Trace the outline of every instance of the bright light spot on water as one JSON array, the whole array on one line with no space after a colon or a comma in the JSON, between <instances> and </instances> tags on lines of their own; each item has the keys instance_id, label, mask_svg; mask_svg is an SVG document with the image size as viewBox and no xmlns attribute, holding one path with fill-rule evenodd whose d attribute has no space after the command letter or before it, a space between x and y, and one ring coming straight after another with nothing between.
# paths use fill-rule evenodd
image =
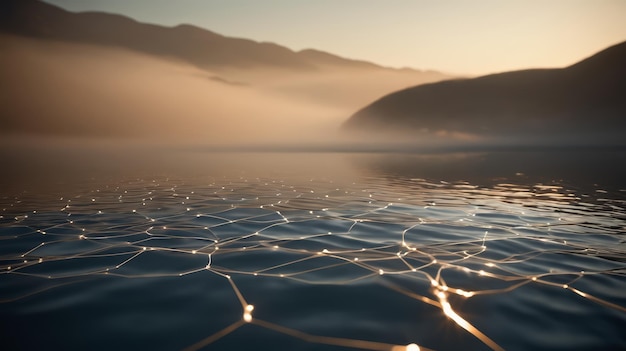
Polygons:
<instances>
[{"instance_id":1,"label":"bright light spot on water","mask_svg":"<svg viewBox=\"0 0 626 351\"><path fill-rule=\"evenodd\" d=\"M474 294L475 293L466 291L459 289L457 289L456 293L459 295L463 296L468 298L474 296Z\"/></svg>"},{"instance_id":2,"label":"bright light spot on water","mask_svg":"<svg viewBox=\"0 0 626 351\"><path fill-rule=\"evenodd\" d=\"M413 343L406 346L406 351L420 351L420 347L416 344Z\"/></svg>"},{"instance_id":3,"label":"bright light spot on water","mask_svg":"<svg viewBox=\"0 0 626 351\"><path fill-rule=\"evenodd\" d=\"M243 316L243 320L248 323L250 323L252 320L252 316L251 312L254 310L254 306L252 305L247 305L244 310Z\"/></svg>"}]
</instances>

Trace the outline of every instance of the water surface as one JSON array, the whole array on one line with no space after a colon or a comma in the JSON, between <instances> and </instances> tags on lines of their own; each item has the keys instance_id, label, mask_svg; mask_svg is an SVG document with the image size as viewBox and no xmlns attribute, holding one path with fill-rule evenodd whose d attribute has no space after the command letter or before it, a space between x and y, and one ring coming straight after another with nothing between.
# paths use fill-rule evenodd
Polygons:
<instances>
[{"instance_id":1,"label":"water surface","mask_svg":"<svg viewBox=\"0 0 626 351\"><path fill-rule=\"evenodd\" d=\"M31 150L3 155L11 166L2 177L0 207L0 282L1 340L8 350L69 349L239 350L257 348L280 350L418 349L453 350L596 350L625 349L626 301L626 192L623 150L536 151L413 154L277 153L210 153L199 150L105 152L68 147L59 149Z\"/></svg>"}]
</instances>

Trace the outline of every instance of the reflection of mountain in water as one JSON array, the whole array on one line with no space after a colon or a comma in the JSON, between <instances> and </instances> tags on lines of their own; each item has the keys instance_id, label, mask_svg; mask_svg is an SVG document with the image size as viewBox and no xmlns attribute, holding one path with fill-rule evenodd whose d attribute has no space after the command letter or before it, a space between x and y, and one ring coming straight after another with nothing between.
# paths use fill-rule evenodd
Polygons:
<instances>
[{"instance_id":1,"label":"reflection of mountain in water","mask_svg":"<svg viewBox=\"0 0 626 351\"><path fill-rule=\"evenodd\" d=\"M579 143L586 143L588 138L609 136L615 141L622 141L625 135L626 95L626 43L620 43L576 64L562 69L537 69L496 74L470 79L453 80L413 87L393 93L382 98L357 112L345 125L345 129L358 130L392 130L409 129L413 131L424 130L441 133L465 133L483 136L536 136L552 138L566 137Z\"/></svg>"}]
</instances>

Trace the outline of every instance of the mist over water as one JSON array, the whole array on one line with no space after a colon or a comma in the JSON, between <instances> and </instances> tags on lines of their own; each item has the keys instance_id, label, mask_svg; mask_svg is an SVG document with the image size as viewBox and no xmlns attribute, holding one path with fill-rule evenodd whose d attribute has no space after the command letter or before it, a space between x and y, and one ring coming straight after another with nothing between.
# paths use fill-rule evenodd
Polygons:
<instances>
[{"instance_id":1,"label":"mist over water","mask_svg":"<svg viewBox=\"0 0 626 351\"><path fill-rule=\"evenodd\" d=\"M281 137L285 140L297 139L300 128L310 128L313 116L334 116L339 113L329 108L306 106L255 88L225 83L215 79L214 73L177 62L170 62L122 50L61 43L34 44L27 39L11 39L7 55L3 55L3 66L15 68L3 71L6 95L2 106L8 127L5 132L13 130L46 135L121 138L133 138L149 142L204 143L209 144L267 140ZM327 121L317 121L317 128L326 127Z\"/></svg>"},{"instance_id":2,"label":"mist over water","mask_svg":"<svg viewBox=\"0 0 626 351\"><path fill-rule=\"evenodd\" d=\"M172 145L196 145L229 147L244 145L302 145L319 147L329 144L348 144L350 137L339 132L339 127L353 111L385 93L436 78L424 73L386 70L381 68L356 68L328 65L309 72L260 66L236 69L226 66L198 67L173 59L146 55L121 48L40 40L1 35L0 44L3 54L0 58L2 83L3 96L0 102L3 137L31 135L52 138L95 138Z\"/></svg>"},{"instance_id":3,"label":"mist over water","mask_svg":"<svg viewBox=\"0 0 626 351\"><path fill-rule=\"evenodd\" d=\"M294 70L260 66L241 68L222 66L201 67L166 56L152 56L120 48L1 35L0 40L1 87L4 94L0 99L2 138L8 140L27 138L31 143L41 139L48 145L57 140L62 144L82 142L144 144L148 146L196 147L210 149L260 150L377 151L416 151L486 149L534 145L544 147L567 145L582 146L603 144L620 145L621 130L616 130L610 135L586 131L568 136L550 132L518 133L514 131L479 133L451 129L403 128L393 132L385 128L371 131L347 130L343 127L348 117L360 108L390 92L442 78L441 74L357 66L322 65L313 70Z\"/></svg>"}]
</instances>

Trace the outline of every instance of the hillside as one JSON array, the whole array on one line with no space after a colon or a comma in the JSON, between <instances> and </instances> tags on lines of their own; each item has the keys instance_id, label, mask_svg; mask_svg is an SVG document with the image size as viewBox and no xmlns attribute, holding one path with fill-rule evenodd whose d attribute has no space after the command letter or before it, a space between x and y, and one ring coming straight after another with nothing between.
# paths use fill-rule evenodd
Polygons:
<instances>
[{"instance_id":1,"label":"hillside","mask_svg":"<svg viewBox=\"0 0 626 351\"><path fill-rule=\"evenodd\" d=\"M296 70L315 70L321 66L332 65L360 68L384 68L377 65L361 61L345 59L328 53L310 49L297 52L276 44L229 37L198 27L186 24L170 27L141 23L121 15L96 12L73 13L38 0L3 0L0 4L0 31L10 34L35 38L87 44L106 45L181 60L203 68L234 67L238 68L269 67Z\"/></svg>"},{"instance_id":2,"label":"hillside","mask_svg":"<svg viewBox=\"0 0 626 351\"><path fill-rule=\"evenodd\" d=\"M32 135L39 137L119 138L166 141L174 143L273 143L310 140L321 144L336 132L345 115L382 94L413 85L450 78L438 72L386 68L367 62L347 59L317 50L294 51L278 45L228 37L189 25L180 25L172 28L142 23L120 15L100 13L72 13L40 1L30 0L0 0L0 91L0 137Z\"/></svg>"},{"instance_id":3,"label":"hillside","mask_svg":"<svg viewBox=\"0 0 626 351\"><path fill-rule=\"evenodd\" d=\"M379 131L402 131L406 134L413 134L417 138L424 133L473 135L478 138L488 137L563 138L582 141L587 137L606 137L616 142L626 138L626 50L626 42L611 47L573 65L562 69L539 69L509 72L469 79L451 80L408 88L385 96L356 112L343 126L344 130Z\"/></svg>"}]
</instances>

